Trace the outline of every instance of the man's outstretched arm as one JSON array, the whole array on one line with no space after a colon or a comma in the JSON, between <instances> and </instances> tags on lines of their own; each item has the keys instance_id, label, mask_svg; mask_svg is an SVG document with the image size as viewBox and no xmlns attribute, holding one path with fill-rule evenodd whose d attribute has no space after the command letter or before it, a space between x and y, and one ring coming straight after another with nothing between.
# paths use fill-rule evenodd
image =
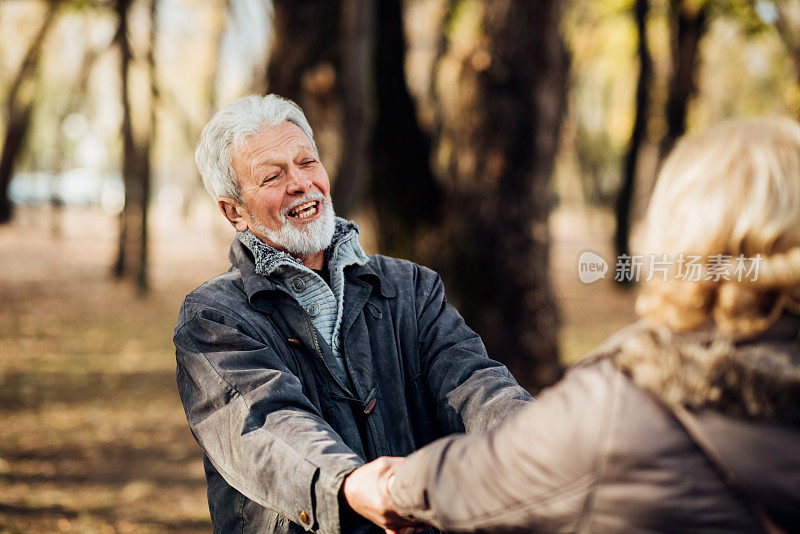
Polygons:
<instances>
[{"instance_id":1,"label":"man's outstretched arm","mask_svg":"<svg viewBox=\"0 0 800 534\"><path fill-rule=\"evenodd\" d=\"M174 335L177 361L177 377L180 394L191 430L210 461L230 485L255 502L311 530L334 533L340 532L339 494L345 476L365 462L343 442L303 393L301 381L284 365L274 349L248 332L249 326L230 311L202 309L189 312L184 308L181 322Z\"/></svg>"},{"instance_id":2,"label":"man's outstretched arm","mask_svg":"<svg viewBox=\"0 0 800 534\"><path fill-rule=\"evenodd\" d=\"M484 345L479 336L466 325L463 319L453 306L448 303L442 281L436 273L421 267L421 281L417 289L417 317L419 350L427 386L436 403L437 418L444 433L485 431L495 426L530 403L533 399L528 392L518 385L504 365L489 358Z\"/></svg>"}]
</instances>

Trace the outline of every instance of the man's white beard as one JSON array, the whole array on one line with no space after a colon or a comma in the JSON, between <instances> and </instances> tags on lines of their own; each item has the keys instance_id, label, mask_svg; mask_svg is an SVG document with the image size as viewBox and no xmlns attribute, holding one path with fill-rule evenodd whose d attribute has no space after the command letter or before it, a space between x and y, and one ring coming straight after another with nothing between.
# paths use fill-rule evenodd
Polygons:
<instances>
[{"instance_id":1,"label":"man's white beard","mask_svg":"<svg viewBox=\"0 0 800 534\"><path fill-rule=\"evenodd\" d=\"M311 222L294 224L287 215L288 209L281 213L283 223L281 228L277 230L272 230L263 225L251 212L251 222L255 231L266 240L268 244L299 258L306 258L326 249L330 245L335 229L335 215L331 200L317 194L309 194L294 204L297 205L312 200L319 200L323 216Z\"/></svg>"}]
</instances>

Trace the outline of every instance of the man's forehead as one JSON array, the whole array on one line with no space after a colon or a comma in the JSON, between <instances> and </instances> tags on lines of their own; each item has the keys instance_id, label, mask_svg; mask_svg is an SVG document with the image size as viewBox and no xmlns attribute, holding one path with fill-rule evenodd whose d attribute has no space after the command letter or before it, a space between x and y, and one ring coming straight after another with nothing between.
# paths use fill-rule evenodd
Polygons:
<instances>
[{"instance_id":1,"label":"man's forehead","mask_svg":"<svg viewBox=\"0 0 800 534\"><path fill-rule=\"evenodd\" d=\"M261 129L249 138L243 147L242 152L253 159L252 163L259 166L269 164L272 160L306 151L315 152L313 145L303 131L296 124L286 121L274 126L267 126Z\"/></svg>"}]
</instances>

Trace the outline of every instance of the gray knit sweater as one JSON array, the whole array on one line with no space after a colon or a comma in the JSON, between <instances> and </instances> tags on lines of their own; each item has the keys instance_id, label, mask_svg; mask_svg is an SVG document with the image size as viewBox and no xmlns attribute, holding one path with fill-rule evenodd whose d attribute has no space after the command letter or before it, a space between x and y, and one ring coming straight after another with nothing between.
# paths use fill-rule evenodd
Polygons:
<instances>
[{"instance_id":1,"label":"gray knit sweater","mask_svg":"<svg viewBox=\"0 0 800 534\"><path fill-rule=\"evenodd\" d=\"M362 265L370 261L358 242L358 228L355 223L337 217L335 231L330 245L325 252L325 266L330 272L330 286L316 273L302 264L300 260L288 254L263 243L249 230L237 233L237 237L254 255L256 272L267 277L294 297L301 306L305 309L319 333L332 349L340 368L332 369L343 384L348 384L341 351L340 330L343 306L344 284L344 268L350 265Z\"/></svg>"}]
</instances>

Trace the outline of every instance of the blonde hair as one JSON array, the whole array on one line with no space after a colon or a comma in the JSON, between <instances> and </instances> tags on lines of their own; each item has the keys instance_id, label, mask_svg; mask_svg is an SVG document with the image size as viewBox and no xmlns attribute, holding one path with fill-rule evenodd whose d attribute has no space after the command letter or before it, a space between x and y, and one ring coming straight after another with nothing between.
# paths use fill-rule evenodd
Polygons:
<instances>
[{"instance_id":1,"label":"blonde hair","mask_svg":"<svg viewBox=\"0 0 800 534\"><path fill-rule=\"evenodd\" d=\"M672 271L666 281L656 276L643 284L636 305L637 312L643 317L676 331L684 331L712 323L722 330L736 336L752 336L768 328L786 308L800 312L800 124L788 119L729 120L699 135L683 139L666 160L658 178L640 234L641 252L660 256L665 254L674 259L687 254L702 258L703 274L699 280L689 281L676 277L677 262L673 262ZM718 255L734 259L738 257L755 258L759 256L757 276L740 280L728 270L723 277L709 276L708 261Z\"/></svg>"}]
</instances>

